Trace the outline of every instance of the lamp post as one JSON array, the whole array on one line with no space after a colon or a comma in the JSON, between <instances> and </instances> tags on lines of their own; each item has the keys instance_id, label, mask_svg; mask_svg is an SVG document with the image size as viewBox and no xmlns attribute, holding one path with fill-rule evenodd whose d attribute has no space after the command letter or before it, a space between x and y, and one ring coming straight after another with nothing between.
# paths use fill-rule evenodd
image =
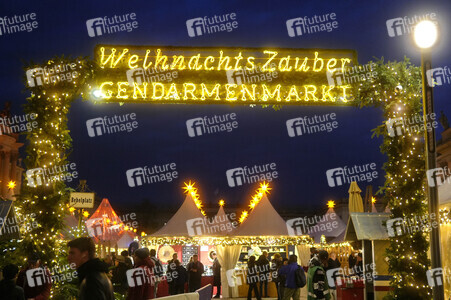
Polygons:
<instances>
[{"instance_id":1,"label":"lamp post","mask_svg":"<svg viewBox=\"0 0 451 300\"><path fill-rule=\"evenodd\" d=\"M428 71L432 69L431 64L431 49L437 40L438 32L436 25L432 21L425 20L418 23L414 29L414 39L416 44L421 50L422 89L423 95L423 114L425 130L425 150L426 170L436 169L436 148L435 129L432 125L433 121L430 116L434 113L433 102L433 84L432 80L428 81L426 76L431 76ZM431 269L442 268L440 241L440 226L431 226L430 240L431 258ZM437 184L432 185L428 184L428 204L430 218L436 220L440 220L439 215L439 204ZM440 275L433 286L433 300L444 300L443 275L441 271L434 274ZM426 128L431 128L430 132Z\"/></svg>"}]
</instances>

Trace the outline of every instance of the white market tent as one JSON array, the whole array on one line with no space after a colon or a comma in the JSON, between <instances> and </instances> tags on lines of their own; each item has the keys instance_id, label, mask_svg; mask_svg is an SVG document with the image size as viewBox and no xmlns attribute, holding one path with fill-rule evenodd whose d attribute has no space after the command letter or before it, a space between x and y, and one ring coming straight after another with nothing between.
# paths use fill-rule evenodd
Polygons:
<instances>
[{"instance_id":1,"label":"white market tent","mask_svg":"<svg viewBox=\"0 0 451 300\"><path fill-rule=\"evenodd\" d=\"M159 230L151 235L152 237L183 236L190 236L188 231L187 222L193 219L200 218L204 219L203 215L196 205L192 196L188 193L182 205L179 209L165 225Z\"/></svg>"},{"instance_id":2,"label":"white market tent","mask_svg":"<svg viewBox=\"0 0 451 300\"><path fill-rule=\"evenodd\" d=\"M314 231L310 235L314 237L316 243L320 243L321 237L323 234L327 238L334 238L334 242L338 242L343 241L345 231L347 226L344 222L335 212L333 207L330 207L318 223L310 229Z\"/></svg>"},{"instance_id":3,"label":"white market tent","mask_svg":"<svg viewBox=\"0 0 451 300\"><path fill-rule=\"evenodd\" d=\"M451 183L450 183L447 181L445 181L444 184L440 185L438 188L439 199L440 205L450 205L451 203Z\"/></svg>"},{"instance_id":4,"label":"white market tent","mask_svg":"<svg viewBox=\"0 0 451 300\"><path fill-rule=\"evenodd\" d=\"M215 229L214 232L209 233L208 235L215 236L219 236L234 235L234 232L236 228L237 220L233 220L235 224L235 227L234 225L230 220L224 210L223 206L221 205L217 213L213 219L212 218L211 226L214 226Z\"/></svg>"},{"instance_id":5,"label":"white market tent","mask_svg":"<svg viewBox=\"0 0 451 300\"><path fill-rule=\"evenodd\" d=\"M265 193L258 204L253 210L245 221L235 230L234 235L237 236L287 236L289 235L286 222L280 216L271 204Z\"/></svg>"}]
</instances>

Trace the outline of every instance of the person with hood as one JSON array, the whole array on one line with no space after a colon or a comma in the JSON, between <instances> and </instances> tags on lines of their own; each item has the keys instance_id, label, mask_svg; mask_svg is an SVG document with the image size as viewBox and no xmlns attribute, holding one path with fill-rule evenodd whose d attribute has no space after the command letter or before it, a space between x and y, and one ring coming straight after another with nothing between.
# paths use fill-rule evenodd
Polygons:
<instances>
[{"instance_id":1,"label":"person with hood","mask_svg":"<svg viewBox=\"0 0 451 300\"><path fill-rule=\"evenodd\" d=\"M186 269L181 265L180 261L176 259L175 262L176 267L175 274L173 274L173 279L175 279L175 290L176 294L181 294L185 293L185 285L188 280L188 277Z\"/></svg>"},{"instance_id":2,"label":"person with hood","mask_svg":"<svg viewBox=\"0 0 451 300\"><path fill-rule=\"evenodd\" d=\"M143 274L145 278L137 284L129 287L127 296L126 300L142 300L153 299L154 295L154 276L152 271L155 266L153 262L150 257L150 251L146 248L140 248L135 251L133 256L135 264L135 268L133 272L139 274L138 276L143 276L140 274ZM136 270L140 268L142 270Z\"/></svg>"},{"instance_id":3,"label":"person with hood","mask_svg":"<svg viewBox=\"0 0 451 300\"><path fill-rule=\"evenodd\" d=\"M300 299L300 288L296 284L296 272L299 268L302 273L304 272L301 266L298 265L297 260L297 255L290 255L288 262L288 265L285 265L280 268L279 273L280 276L285 276L285 285L283 293L283 300L290 300L291 297L294 300Z\"/></svg>"},{"instance_id":4,"label":"person with hood","mask_svg":"<svg viewBox=\"0 0 451 300\"><path fill-rule=\"evenodd\" d=\"M258 260L257 259L257 264L259 269L260 279L260 284L259 291L261 296L263 297L263 285L264 287L264 297L268 298L268 284L270 273L270 263L268 259L268 253L267 251L263 251L262 256L261 254Z\"/></svg>"},{"instance_id":5,"label":"person with hood","mask_svg":"<svg viewBox=\"0 0 451 300\"><path fill-rule=\"evenodd\" d=\"M247 300L251 300L252 298L252 292L253 290L257 299L257 300L261 300L261 294L260 296L257 286L258 281L259 283L259 276L257 268L256 259L253 255L249 257L247 268L247 282L249 286L248 289L248 293Z\"/></svg>"},{"instance_id":6,"label":"person with hood","mask_svg":"<svg viewBox=\"0 0 451 300\"><path fill-rule=\"evenodd\" d=\"M315 256L309 261L308 278L307 284L308 288L308 300L329 300L331 297L326 275L326 272L324 268L327 268L328 252L324 250L320 250L317 256Z\"/></svg>"},{"instance_id":7,"label":"person with hood","mask_svg":"<svg viewBox=\"0 0 451 300\"><path fill-rule=\"evenodd\" d=\"M72 240L67 244L69 248L68 259L69 263L74 263L77 269L79 281L79 300L114 300L114 296L113 287L111 282L107 275L108 269L108 265L103 262L99 259L95 257L95 245L91 238L86 237L83 237Z\"/></svg>"},{"instance_id":8,"label":"person with hood","mask_svg":"<svg viewBox=\"0 0 451 300\"><path fill-rule=\"evenodd\" d=\"M126 260L124 256L118 256L115 262L116 266L113 268L111 281L112 281L114 289L114 291L121 294L125 294L128 288L127 277L127 270L129 269L127 265Z\"/></svg>"},{"instance_id":9,"label":"person with hood","mask_svg":"<svg viewBox=\"0 0 451 300\"><path fill-rule=\"evenodd\" d=\"M16 300L25 300L25 296L24 291L22 287L16 285L16 281L15 280L20 268L13 264L8 264L2 269L3 278L0 282L0 297L3 297L3 299Z\"/></svg>"},{"instance_id":10,"label":"person with hood","mask_svg":"<svg viewBox=\"0 0 451 300\"><path fill-rule=\"evenodd\" d=\"M16 284L24 289L25 297L27 299L46 300L50 298L50 293L52 284L50 272L46 267L42 265L40 257L37 253L33 253L28 256L27 261L26 267L19 272L16 282ZM45 274L42 284L34 284L30 285L27 279L27 272L37 268L43 269Z\"/></svg>"}]
</instances>

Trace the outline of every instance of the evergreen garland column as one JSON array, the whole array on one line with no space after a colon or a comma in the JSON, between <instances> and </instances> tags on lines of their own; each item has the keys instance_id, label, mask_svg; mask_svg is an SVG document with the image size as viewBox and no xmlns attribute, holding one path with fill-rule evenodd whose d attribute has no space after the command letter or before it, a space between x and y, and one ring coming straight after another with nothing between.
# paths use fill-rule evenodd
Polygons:
<instances>
[{"instance_id":1,"label":"evergreen garland column","mask_svg":"<svg viewBox=\"0 0 451 300\"><path fill-rule=\"evenodd\" d=\"M428 209L425 188L425 161L423 156L424 150L424 132L422 128L418 131L403 127L404 133L400 135L389 136L386 122L373 130L373 136L383 137L383 142L380 148L382 153L387 154L387 160L383 167L386 173L385 184L377 193L382 193L391 211L391 218L398 218L420 220L427 216ZM359 101L360 106L374 106L382 108L385 121L395 118L402 118L408 120L422 115L421 72L420 68L412 65L407 58L402 62L391 62L385 63L381 60L375 63L375 69L377 76L374 80L361 82L358 87ZM391 282L392 292L389 299L431 299L431 290L427 283L426 272L430 264L428 257L429 244L427 231L417 230L413 232L407 232L390 238L390 245L386 253L389 260L389 271L393 278ZM423 122L419 122L420 128Z\"/></svg>"},{"instance_id":2,"label":"evergreen garland column","mask_svg":"<svg viewBox=\"0 0 451 300\"><path fill-rule=\"evenodd\" d=\"M25 165L26 171L31 169L59 167L69 164L67 158L71 150L72 142L67 125L68 114L72 101L78 97L92 73L91 63L85 59L68 59L58 57L47 61L44 65L31 64L25 68L25 74L29 69L41 68L43 76L36 72L31 84L25 78L25 85L31 93L24 107L24 112L28 114L35 114L38 127L26 134L27 139ZM42 175L36 170L35 175L41 177L41 181L35 176L33 181L36 185L32 185L25 173L20 194L16 202L16 213L26 217L35 216L34 220L38 226L29 228L21 228L21 234L22 240L19 245L19 254L25 259L27 255L33 252L39 253L43 262L51 266L58 263L60 251L64 251L66 247L62 243L60 231L63 227L63 220L68 211L67 207L69 190L64 181L54 180L44 183L42 181Z\"/></svg>"}]
</instances>

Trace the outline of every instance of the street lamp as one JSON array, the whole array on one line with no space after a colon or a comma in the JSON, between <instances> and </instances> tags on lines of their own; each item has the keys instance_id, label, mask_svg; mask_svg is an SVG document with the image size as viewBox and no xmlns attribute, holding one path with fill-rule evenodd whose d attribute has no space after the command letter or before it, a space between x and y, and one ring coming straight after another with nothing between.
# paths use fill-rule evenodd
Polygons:
<instances>
[{"instance_id":1,"label":"street lamp","mask_svg":"<svg viewBox=\"0 0 451 300\"><path fill-rule=\"evenodd\" d=\"M416 44L421 50L422 87L423 93L423 115L425 128L431 128L431 131L425 130L425 147L426 169L431 170L436 168L436 148L435 129L432 125L433 120L430 117L434 111L433 106L433 81L428 81L426 76L431 76L428 71L432 70L431 61L431 50L438 38L438 30L436 24L427 20L425 20L418 23L414 29L414 40ZM440 242L440 226L431 226L430 240L431 242L431 269L442 268ZM428 183L428 198L429 214L431 219L440 220L439 215L439 202L437 185L432 186ZM444 300L444 289L442 284L435 284L433 287L433 299ZM442 272L438 272L441 281L443 283L443 277Z\"/></svg>"}]
</instances>

